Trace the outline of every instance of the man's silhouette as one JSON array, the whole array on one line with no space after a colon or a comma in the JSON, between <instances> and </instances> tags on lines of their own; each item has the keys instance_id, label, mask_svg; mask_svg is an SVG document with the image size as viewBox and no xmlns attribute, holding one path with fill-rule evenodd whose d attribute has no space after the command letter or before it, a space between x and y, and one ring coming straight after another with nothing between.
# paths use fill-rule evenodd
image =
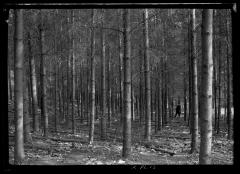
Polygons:
<instances>
[{"instance_id":1,"label":"man's silhouette","mask_svg":"<svg viewBox=\"0 0 240 174\"><path fill-rule=\"evenodd\" d=\"M180 118L181 112L181 107L179 103L176 108L176 111L175 118L178 114Z\"/></svg>"}]
</instances>

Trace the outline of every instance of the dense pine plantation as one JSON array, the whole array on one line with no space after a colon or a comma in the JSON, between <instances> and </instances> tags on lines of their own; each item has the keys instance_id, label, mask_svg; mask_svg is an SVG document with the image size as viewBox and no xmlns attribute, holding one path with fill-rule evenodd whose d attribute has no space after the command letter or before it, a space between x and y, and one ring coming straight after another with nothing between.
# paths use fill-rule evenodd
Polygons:
<instances>
[{"instance_id":1,"label":"dense pine plantation","mask_svg":"<svg viewBox=\"0 0 240 174\"><path fill-rule=\"evenodd\" d=\"M154 8L110 9L99 8L95 9L10 9L8 23L8 123L9 145L9 164L20 165L121 165L129 164L154 165L177 164L233 164L233 122L234 114L232 80L232 22L230 9L178 9Z\"/></svg>"}]
</instances>

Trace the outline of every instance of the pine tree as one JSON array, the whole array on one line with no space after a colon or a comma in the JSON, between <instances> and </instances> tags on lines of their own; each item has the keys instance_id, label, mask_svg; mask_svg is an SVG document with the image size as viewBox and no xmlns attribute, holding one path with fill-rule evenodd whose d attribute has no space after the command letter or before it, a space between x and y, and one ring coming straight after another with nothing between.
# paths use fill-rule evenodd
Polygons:
<instances>
[{"instance_id":1,"label":"pine tree","mask_svg":"<svg viewBox=\"0 0 240 174\"><path fill-rule=\"evenodd\" d=\"M44 134L45 137L49 136L48 135L48 118L46 104L46 81L45 77L46 75L45 58L46 49L45 48L45 34L43 20L43 15L41 9L40 12L40 24L39 28L40 38L40 49L41 53L40 68L40 76L41 94L41 116L43 120Z\"/></svg>"},{"instance_id":2,"label":"pine tree","mask_svg":"<svg viewBox=\"0 0 240 174\"><path fill-rule=\"evenodd\" d=\"M23 52L24 47L23 42L23 10L21 9L17 9L14 11L15 19L15 31L14 36L15 34L14 47L14 98L14 106L15 126L15 136L14 157L14 164L21 164L21 163L25 156L24 153L24 149L23 128L23 65L24 61Z\"/></svg>"},{"instance_id":3,"label":"pine tree","mask_svg":"<svg viewBox=\"0 0 240 174\"><path fill-rule=\"evenodd\" d=\"M125 159L126 158L130 155L131 149L131 66L130 61L131 63L130 56L130 14L129 9L124 9L123 12L123 38L124 54L123 58L124 84L123 96L124 98L123 117L123 146L122 155Z\"/></svg>"},{"instance_id":4,"label":"pine tree","mask_svg":"<svg viewBox=\"0 0 240 174\"><path fill-rule=\"evenodd\" d=\"M211 162L211 156L212 134L212 85L213 69L212 46L212 30L213 14L213 10L211 9L204 9L202 13L202 58L201 73L202 73L201 77L200 104L200 110L199 114L200 120L200 125L201 137L200 146L199 163L202 164L210 164Z\"/></svg>"},{"instance_id":5,"label":"pine tree","mask_svg":"<svg viewBox=\"0 0 240 174\"><path fill-rule=\"evenodd\" d=\"M193 9L191 15L192 37L191 42L192 48L191 52L192 56L192 85L193 83L192 90L192 119L191 121L192 125L192 129L191 146L191 153L193 153L197 151L198 137L198 98L197 79L197 66L196 47L196 24L195 9Z\"/></svg>"},{"instance_id":6,"label":"pine tree","mask_svg":"<svg viewBox=\"0 0 240 174\"><path fill-rule=\"evenodd\" d=\"M95 114L95 59L94 61L95 55L95 36L94 23L95 25L94 16L94 9L92 9L91 14L91 20L92 24L91 31L91 64L91 110L90 123L89 140L89 144L92 144L94 139L94 132Z\"/></svg>"},{"instance_id":7,"label":"pine tree","mask_svg":"<svg viewBox=\"0 0 240 174\"><path fill-rule=\"evenodd\" d=\"M149 44L148 27L148 11L149 10L145 9L143 11L144 30L144 59L145 77L145 89L146 107L146 114L145 131L145 137L146 141L150 141L151 137L150 138L151 134L151 96L150 89L151 91L150 82L150 71L149 66L150 68L149 57Z\"/></svg>"}]
</instances>

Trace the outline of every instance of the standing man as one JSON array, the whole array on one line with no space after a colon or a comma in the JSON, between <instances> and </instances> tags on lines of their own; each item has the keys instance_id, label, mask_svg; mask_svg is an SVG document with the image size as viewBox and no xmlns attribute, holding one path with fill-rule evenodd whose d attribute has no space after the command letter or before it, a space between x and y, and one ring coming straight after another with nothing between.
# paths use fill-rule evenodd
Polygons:
<instances>
[{"instance_id":1,"label":"standing man","mask_svg":"<svg viewBox=\"0 0 240 174\"><path fill-rule=\"evenodd\" d=\"M181 109L180 100L178 100L178 104L176 108L175 118L178 114L180 118L181 113Z\"/></svg>"}]
</instances>

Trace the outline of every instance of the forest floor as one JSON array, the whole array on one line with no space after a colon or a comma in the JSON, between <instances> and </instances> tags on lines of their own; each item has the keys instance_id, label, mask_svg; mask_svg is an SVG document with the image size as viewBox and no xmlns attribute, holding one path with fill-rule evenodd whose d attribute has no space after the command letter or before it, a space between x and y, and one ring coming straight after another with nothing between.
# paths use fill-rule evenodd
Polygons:
<instances>
[{"instance_id":1,"label":"forest floor","mask_svg":"<svg viewBox=\"0 0 240 174\"><path fill-rule=\"evenodd\" d=\"M95 136L94 143L90 145L88 143L88 127L86 122L77 125L77 133L73 135L70 128L68 132L61 126L56 133L50 131L48 138L44 138L41 134L32 134L32 144L25 144L25 158L22 164L25 165L116 165L120 164L123 165L127 164L134 165L151 165L174 164L198 164L199 153L190 154L191 137L189 133L189 128L182 118L177 117L172 119L168 124L163 127L161 131L152 131L151 143L147 144L143 142L144 126L139 126L139 121L134 121L132 124L132 145L131 154L128 159L124 159L121 157L122 151L122 127L117 119L112 119L112 123L107 132L107 137L104 141L100 139L99 119L96 121L95 130ZM226 135L226 131L222 131L218 135L214 134L212 143L212 164L233 164L233 140L227 140ZM9 163L13 165L14 143L14 127L12 124L9 128Z\"/></svg>"}]
</instances>

